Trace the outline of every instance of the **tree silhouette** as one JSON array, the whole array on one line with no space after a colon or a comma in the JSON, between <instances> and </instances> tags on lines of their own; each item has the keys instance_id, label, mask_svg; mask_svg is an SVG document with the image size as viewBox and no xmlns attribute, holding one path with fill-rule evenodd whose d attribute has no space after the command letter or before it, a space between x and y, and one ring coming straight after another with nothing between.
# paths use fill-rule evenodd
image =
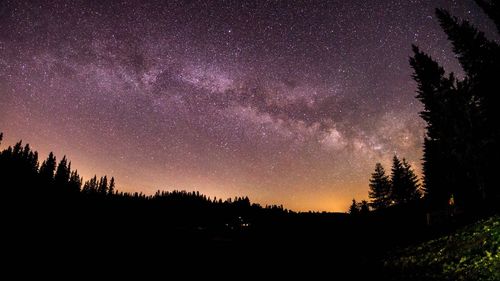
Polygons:
<instances>
[{"instance_id":1,"label":"tree silhouette","mask_svg":"<svg viewBox=\"0 0 500 281\"><path fill-rule=\"evenodd\" d=\"M453 46L453 50L467 77L461 80L456 79L452 73L446 77L445 72L433 59L414 46L414 55L409 61L414 70L413 77L418 85L417 98L425 105L421 116L427 123L423 157L424 187L426 197L433 206L443 208L453 193L458 206L473 210L482 206L481 201L495 201L500 199L494 172L500 168L497 160L500 156L498 139L500 135L500 128L495 124L499 117L500 98L498 94L498 82L500 78L500 46L487 38L467 21L461 21L444 10L437 9L436 14L442 27ZM499 28L499 18L500 5L498 1L476 1Z\"/></svg>"},{"instance_id":2,"label":"tree silhouette","mask_svg":"<svg viewBox=\"0 0 500 281\"><path fill-rule=\"evenodd\" d=\"M97 177L95 174L94 177L84 183L84 185L82 191L87 194L93 194L97 193L98 189L98 186Z\"/></svg>"},{"instance_id":3,"label":"tree silhouette","mask_svg":"<svg viewBox=\"0 0 500 281\"><path fill-rule=\"evenodd\" d=\"M487 39L484 34L465 21L460 21L445 11L437 9L437 14L441 25L452 43L454 52L467 75L465 80L469 85L469 90L473 99L471 104L478 108L479 120L476 125L476 135L478 139L474 145L471 153L472 159L465 159L473 165L466 171L472 174L472 184L463 187L457 191L456 201L459 205L462 201L474 209L482 205L480 201L495 201L500 199L500 190L497 186L497 181L495 173L500 167L498 161L500 154L499 140L500 134L500 129L497 123L500 113L498 109L500 105L500 98L498 94L498 82L500 78L500 46L495 42ZM498 1L485 2L481 0L479 3L489 17L498 25L499 20L498 13Z\"/></svg>"},{"instance_id":4,"label":"tree silhouette","mask_svg":"<svg viewBox=\"0 0 500 281\"><path fill-rule=\"evenodd\" d=\"M108 189L108 193L109 195L113 195L115 191L115 181L113 176L110 181Z\"/></svg>"},{"instance_id":5,"label":"tree silhouette","mask_svg":"<svg viewBox=\"0 0 500 281\"><path fill-rule=\"evenodd\" d=\"M352 215L359 215L360 212L359 205L354 198L352 201L352 203L349 208L349 214Z\"/></svg>"},{"instance_id":6,"label":"tree silhouette","mask_svg":"<svg viewBox=\"0 0 500 281\"><path fill-rule=\"evenodd\" d=\"M371 177L369 186L370 188L369 193L369 197L371 200L370 204L372 208L376 210L384 208L390 206L391 200L390 195L391 187L391 183L388 176L386 175L383 167L381 163L376 163L374 172Z\"/></svg>"},{"instance_id":7,"label":"tree silhouette","mask_svg":"<svg viewBox=\"0 0 500 281\"><path fill-rule=\"evenodd\" d=\"M98 184L98 188L97 192L102 195L106 195L108 193L108 189L107 176L102 176L104 177L101 177Z\"/></svg>"},{"instance_id":8,"label":"tree silhouette","mask_svg":"<svg viewBox=\"0 0 500 281\"><path fill-rule=\"evenodd\" d=\"M63 156L57 167L54 177L54 184L58 192L66 192L68 191L67 186L69 181L70 175L70 166L68 166L68 162L66 158L66 156Z\"/></svg>"},{"instance_id":9,"label":"tree silhouette","mask_svg":"<svg viewBox=\"0 0 500 281\"><path fill-rule=\"evenodd\" d=\"M29 144L26 144L23 150L21 157L24 163L25 167L29 173L30 177L33 178L38 172L39 165L38 160L38 152L33 152L30 147Z\"/></svg>"},{"instance_id":10,"label":"tree silhouette","mask_svg":"<svg viewBox=\"0 0 500 281\"><path fill-rule=\"evenodd\" d=\"M475 1L485 12L494 22L496 26L498 31L500 32L500 2L497 0L488 1L480 0L475 0Z\"/></svg>"},{"instance_id":11,"label":"tree silhouette","mask_svg":"<svg viewBox=\"0 0 500 281\"><path fill-rule=\"evenodd\" d=\"M84 249L104 249L108 252L128 251L139 246L142 252L151 247L141 241L164 241L152 247L157 250L158 245L164 245L161 252L171 251L173 247L184 248L199 248L208 245L220 246L220 238L230 244L236 243L237 247L224 250L229 256L240 252L245 255L239 246L243 242L255 240L255 245L262 244L264 235L276 239L287 238L288 234L298 237L303 237L301 233L317 238L310 234L310 229L314 229L325 242L332 237L321 230L332 231L331 217L348 220L344 214L297 214L284 209L282 205L273 205L264 207L251 203L248 197L235 197L224 201L220 198L212 200L200 192L172 191L159 191L152 195L117 191L115 178L106 176L93 176L82 185L83 180L76 170L73 170L68 158L64 157L56 163L56 157L51 152L38 170L38 153L19 141L15 146L0 150L0 185L2 189L2 196L0 200L8 210L7 216L2 225L8 241L15 241L15 245L26 243L27 247L20 249L29 251L38 243L48 244L51 250L59 247L70 248L77 253Z\"/></svg>"},{"instance_id":12,"label":"tree silhouette","mask_svg":"<svg viewBox=\"0 0 500 281\"><path fill-rule=\"evenodd\" d=\"M76 194L80 192L82 184L82 179L79 175L77 170L73 171L71 171L68 184L68 192L70 192L72 194Z\"/></svg>"},{"instance_id":13,"label":"tree silhouette","mask_svg":"<svg viewBox=\"0 0 500 281\"><path fill-rule=\"evenodd\" d=\"M48 158L44 161L42 163L39 173L40 177L44 184L51 184L54 178L54 174L56 166L56 159L53 153L51 152L50 151Z\"/></svg>"},{"instance_id":14,"label":"tree silhouette","mask_svg":"<svg viewBox=\"0 0 500 281\"><path fill-rule=\"evenodd\" d=\"M365 200L362 200L360 204L359 202L359 212L361 215L365 215L369 213L370 211L369 203Z\"/></svg>"},{"instance_id":15,"label":"tree silhouette","mask_svg":"<svg viewBox=\"0 0 500 281\"><path fill-rule=\"evenodd\" d=\"M404 192L403 188L404 182L404 171L402 163L396 155L393 158L393 160L391 172L391 185L392 183L391 189L392 189L390 193L391 195L391 199L395 204L399 204L404 202Z\"/></svg>"},{"instance_id":16,"label":"tree silhouette","mask_svg":"<svg viewBox=\"0 0 500 281\"><path fill-rule=\"evenodd\" d=\"M449 77L445 77L444 69L437 64L432 58L422 52L415 45L413 48L415 55L410 59L410 63L414 70L414 78L417 82L418 86L417 97L424 105L424 110L419 114L427 123L427 132L424 142L423 166L425 190L430 200L436 205L444 205L456 184L457 161L450 161L452 156L457 155L453 149L457 140L462 139L463 135L462 132L464 127L459 128L453 125L458 118L451 113L452 106L450 105L450 101L456 98L455 78L451 73Z\"/></svg>"},{"instance_id":17,"label":"tree silhouette","mask_svg":"<svg viewBox=\"0 0 500 281\"><path fill-rule=\"evenodd\" d=\"M402 204L414 201L420 198L419 186L417 177L411 167L409 163L404 159L402 161L395 155L393 158L393 163L391 173L391 177L392 189L390 193L392 201L396 204Z\"/></svg>"},{"instance_id":18,"label":"tree silhouette","mask_svg":"<svg viewBox=\"0 0 500 281\"><path fill-rule=\"evenodd\" d=\"M402 165L404 173L403 182L403 186L405 202L410 202L418 200L421 198L420 185L418 179L418 178L414 172L410 164L403 157Z\"/></svg>"}]
</instances>

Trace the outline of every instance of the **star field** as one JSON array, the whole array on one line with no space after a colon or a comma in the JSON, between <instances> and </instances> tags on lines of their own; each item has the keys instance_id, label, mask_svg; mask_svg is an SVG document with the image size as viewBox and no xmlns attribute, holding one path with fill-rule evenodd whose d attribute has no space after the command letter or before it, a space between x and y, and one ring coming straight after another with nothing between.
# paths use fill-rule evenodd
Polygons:
<instances>
[{"instance_id":1,"label":"star field","mask_svg":"<svg viewBox=\"0 0 500 281\"><path fill-rule=\"evenodd\" d=\"M443 7L455 15L469 20L487 33L494 29L473 1L388 1L148 1L144 3L133 1L2 1L0 5L0 129L5 135L4 146L21 138L45 155L52 150L58 156L67 155L79 172L87 179L96 173L116 176L118 190L139 191L150 194L159 189L187 189L223 198L246 195L260 204L281 204L293 210L345 211L352 197L367 198L368 179L376 162L382 162L387 168L394 153L406 158L419 171L424 125L418 116L420 105L414 97L416 88L408 62L412 44L416 44L434 57L448 70L461 74L445 35L434 16L434 8Z\"/></svg>"}]
</instances>

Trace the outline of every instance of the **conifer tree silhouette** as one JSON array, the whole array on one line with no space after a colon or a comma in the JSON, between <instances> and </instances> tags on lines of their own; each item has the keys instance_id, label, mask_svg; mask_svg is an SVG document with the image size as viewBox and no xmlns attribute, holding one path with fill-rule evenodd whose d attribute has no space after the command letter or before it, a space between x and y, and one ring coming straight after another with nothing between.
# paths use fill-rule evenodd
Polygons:
<instances>
[{"instance_id":1,"label":"conifer tree silhouette","mask_svg":"<svg viewBox=\"0 0 500 281\"><path fill-rule=\"evenodd\" d=\"M371 177L369 186L370 188L369 193L369 197L371 200L370 206L375 210L385 208L390 206L391 200L390 195L391 187L391 183L389 177L385 173L385 171L383 167L380 163L376 163L375 170Z\"/></svg>"},{"instance_id":2,"label":"conifer tree silhouette","mask_svg":"<svg viewBox=\"0 0 500 281\"><path fill-rule=\"evenodd\" d=\"M349 214L352 215L359 215L360 212L359 205L354 198L352 201L352 203L349 208Z\"/></svg>"},{"instance_id":3,"label":"conifer tree silhouette","mask_svg":"<svg viewBox=\"0 0 500 281\"><path fill-rule=\"evenodd\" d=\"M397 156L393 156L393 163L391 173L391 182L392 186L390 191L392 201L396 204L402 204L418 200L420 197L420 193L419 188L418 179L411 167L411 166L404 158L401 162Z\"/></svg>"},{"instance_id":4,"label":"conifer tree silhouette","mask_svg":"<svg viewBox=\"0 0 500 281\"><path fill-rule=\"evenodd\" d=\"M424 111L420 114L427 123L427 134L424 141L424 155L423 159L424 187L426 197L433 206L444 208L452 194L458 206L473 210L485 206L480 202L497 202L500 198L500 194L494 174L500 168L497 160L500 155L499 139L500 129L496 124L500 114L500 97L498 93L498 82L500 78L500 46L495 42L487 39L484 33L480 32L466 20L460 20L442 9L437 9L436 14L440 24L453 46L453 50L466 75L463 80L456 79L452 73L446 77L444 70L430 57L414 46L414 55L409 61L414 70L413 78L417 81L418 87L417 98L424 104ZM494 22L500 33L500 5L498 1L478 1L479 5Z\"/></svg>"}]
</instances>

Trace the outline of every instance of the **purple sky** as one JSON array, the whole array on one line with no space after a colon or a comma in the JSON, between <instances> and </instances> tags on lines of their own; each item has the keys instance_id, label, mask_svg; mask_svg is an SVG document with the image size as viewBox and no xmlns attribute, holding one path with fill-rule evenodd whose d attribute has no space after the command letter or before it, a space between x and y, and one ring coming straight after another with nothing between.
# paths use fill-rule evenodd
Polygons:
<instances>
[{"instance_id":1,"label":"purple sky","mask_svg":"<svg viewBox=\"0 0 500 281\"><path fill-rule=\"evenodd\" d=\"M495 29L473 1L151 1L145 4L140 1L25 1L1 1L0 13L0 129L5 135L3 146L22 139L41 152L44 159L50 150L60 158L66 154L86 180L93 174L115 176L118 190L151 193L157 190L197 190L210 196L229 197L248 195L252 201L263 204L281 204L293 210L345 211L352 198L367 199L368 180L376 162L382 162L387 169L393 154L406 157L419 172L424 125L418 116L420 105L415 98L415 87L408 62L412 43L434 56L448 71L460 72L446 37L439 26L433 12L436 7L444 7L457 16L468 19L488 34Z\"/></svg>"}]
</instances>

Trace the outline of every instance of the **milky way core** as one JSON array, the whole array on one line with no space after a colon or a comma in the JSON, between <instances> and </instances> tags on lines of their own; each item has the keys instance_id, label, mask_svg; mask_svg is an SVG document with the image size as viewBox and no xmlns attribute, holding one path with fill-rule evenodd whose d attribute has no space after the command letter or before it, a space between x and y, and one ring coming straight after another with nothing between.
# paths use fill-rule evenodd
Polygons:
<instances>
[{"instance_id":1,"label":"milky way core","mask_svg":"<svg viewBox=\"0 0 500 281\"><path fill-rule=\"evenodd\" d=\"M376 1L19 1L0 1L0 129L5 135L2 147L21 139L39 151L44 159L51 150L60 158L65 154L86 180L93 174L115 176L118 190L153 193L157 190L197 190L211 197L249 196L252 201L262 204L281 204L293 210L345 211L352 198L366 199L370 174L376 162L382 162L387 168L394 154L404 157L419 171L421 164L424 125L417 114L422 108L414 97L416 88L408 62L412 43L429 53L449 71L461 73L448 42L434 15L434 8L442 7L459 17L467 19L486 32L494 29L473 1L380 0Z\"/></svg>"}]
</instances>

